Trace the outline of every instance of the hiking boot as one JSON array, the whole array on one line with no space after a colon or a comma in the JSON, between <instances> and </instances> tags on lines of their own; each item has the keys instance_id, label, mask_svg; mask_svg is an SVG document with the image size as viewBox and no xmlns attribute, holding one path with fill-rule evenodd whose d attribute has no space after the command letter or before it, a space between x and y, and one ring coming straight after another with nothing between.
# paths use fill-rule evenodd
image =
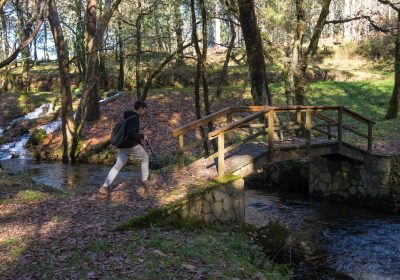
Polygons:
<instances>
[{"instance_id":1,"label":"hiking boot","mask_svg":"<svg viewBox=\"0 0 400 280\"><path fill-rule=\"evenodd\" d=\"M98 193L99 195L104 197L108 197L110 194L109 188L105 186L103 186L99 188Z\"/></svg>"},{"instance_id":2,"label":"hiking boot","mask_svg":"<svg viewBox=\"0 0 400 280\"><path fill-rule=\"evenodd\" d=\"M147 181L143 181L142 184L143 185L145 189L149 190L154 188L155 186L154 182L153 182L149 180L145 180Z\"/></svg>"}]
</instances>

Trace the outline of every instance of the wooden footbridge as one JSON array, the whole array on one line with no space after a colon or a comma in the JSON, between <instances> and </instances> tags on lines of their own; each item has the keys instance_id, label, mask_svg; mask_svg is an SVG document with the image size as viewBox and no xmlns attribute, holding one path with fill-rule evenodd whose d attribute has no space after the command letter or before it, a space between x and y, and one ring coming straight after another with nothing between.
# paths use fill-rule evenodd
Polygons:
<instances>
[{"instance_id":1,"label":"wooden footbridge","mask_svg":"<svg viewBox=\"0 0 400 280\"><path fill-rule=\"evenodd\" d=\"M191 154L196 156L203 151L204 144L212 151L196 162L203 161L206 168L217 168L219 178L227 174L246 176L261 168L265 167L267 163L336 154L342 155L358 161L364 161L366 156L372 151L372 129L375 122L347 108L340 106L303 106L281 107L249 106L226 108L201 119L188 124L173 131L173 136L178 138L179 147L177 152L180 168L184 167L186 154Z\"/></svg>"}]
</instances>

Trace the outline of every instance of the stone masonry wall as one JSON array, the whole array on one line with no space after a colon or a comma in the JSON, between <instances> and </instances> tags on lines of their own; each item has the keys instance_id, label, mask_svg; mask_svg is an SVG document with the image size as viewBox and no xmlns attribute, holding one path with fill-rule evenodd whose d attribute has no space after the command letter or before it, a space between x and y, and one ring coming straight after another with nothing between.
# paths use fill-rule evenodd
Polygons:
<instances>
[{"instance_id":1,"label":"stone masonry wall","mask_svg":"<svg viewBox=\"0 0 400 280\"><path fill-rule=\"evenodd\" d=\"M368 156L366 163L357 162L338 156L333 157L322 157L311 160L309 170L309 192L311 196L324 198L337 201L346 201L354 204L365 205L393 212L400 212L400 157Z\"/></svg>"},{"instance_id":2,"label":"stone masonry wall","mask_svg":"<svg viewBox=\"0 0 400 280\"><path fill-rule=\"evenodd\" d=\"M171 214L169 219L174 219L178 218L187 219L193 219L209 224L218 221L224 223L233 222L244 223L245 208L244 189L244 179L239 179L223 185L221 185L189 198L174 209L171 209Z\"/></svg>"}]
</instances>

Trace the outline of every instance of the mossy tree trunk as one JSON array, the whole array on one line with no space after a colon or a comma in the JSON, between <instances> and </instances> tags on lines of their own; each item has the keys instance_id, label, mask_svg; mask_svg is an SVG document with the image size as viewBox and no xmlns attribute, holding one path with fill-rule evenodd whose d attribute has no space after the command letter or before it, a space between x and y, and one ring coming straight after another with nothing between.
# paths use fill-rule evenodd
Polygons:
<instances>
[{"instance_id":1,"label":"mossy tree trunk","mask_svg":"<svg viewBox=\"0 0 400 280\"><path fill-rule=\"evenodd\" d=\"M306 21L306 9L304 0L296 0L296 31L294 39L292 51L291 52L291 56L287 71L285 78L285 93L287 105L293 105L295 102L295 94L296 90L295 85L295 79L296 71L299 71L298 67L301 54L302 42L307 22Z\"/></svg>"},{"instance_id":2,"label":"mossy tree trunk","mask_svg":"<svg viewBox=\"0 0 400 280\"><path fill-rule=\"evenodd\" d=\"M395 45L396 45L395 52L395 81L392 95L390 100L388 109L386 114L385 119L393 119L397 117L398 116L398 112L400 99L400 10L395 12L397 12L398 19L397 17L398 27L396 32Z\"/></svg>"},{"instance_id":3,"label":"mossy tree trunk","mask_svg":"<svg viewBox=\"0 0 400 280\"><path fill-rule=\"evenodd\" d=\"M243 36L245 42L250 74L251 78L252 88L251 92L253 97L254 103L258 105L272 105L272 97L269 90L263 46L260 32L256 17L254 0L238 0L239 14L239 20L241 24Z\"/></svg>"},{"instance_id":4,"label":"mossy tree trunk","mask_svg":"<svg viewBox=\"0 0 400 280\"><path fill-rule=\"evenodd\" d=\"M50 24L51 30L54 38L57 55L57 58L60 76L61 109L62 132L63 138L62 144L63 148L62 162L67 163L70 161L69 154L72 144L73 138L75 131L75 125L73 116L72 99L71 94L70 73L68 53L67 45L65 41L55 0L50 0L49 5L48 19Z\"/></svg>"},{"instance_id":5,"label":"mossy tree trunk","mask_svg":"<svg viewBox=\"0 0 400 280\"><path fill-rule=\"evenodd\" d=\"M177 44L177 49L183 51L179 51L178 55L177 64L182 65L180 64L184 64L184 56L183 45L184 47L183 32L182 28L183 26L183 22L180 7L181 9L180 2L176 2L178 3L174 3L174 7L175 27L176 38Z\"/></svg>"},{"instance_id":6,"label":"mossy tree trunk","mask_svg":"<svg viewBox=\"0 0 400 280\"><path fill-rule=\"evenodd\" d=\"M91 97L92 94L97 95L96 85L97 85L96 69L97 59L97 52L103 38L105 30L108 25L113 14L117 9L122 0L114 0L111 6L111 1L106 1L105 10L98 22L96 18L96 0L88 0L87 5L87 20L86 18L87 26L87 55L84 85L75 120L75 133L71 149L70 156L71 160L74 162L78 153L78 150L84 123L88 114L94 109L93 115L97 113L95 111L99 110L98 96ZM93 98L90 100L96 100L96 102L92 101L90 103L96 107L88 109L89 98Z\"/></svg>"},{"instance_id":7,"label":"mossy tree trunk","mask_svg":"<svg viewBox=\"0 0 400 280\"><path fill-rule=\"evenodd\" d=\"M87 0L86 21L86 45L87 59L86 63L87 67L87 70L85 78L85 87L88 92L86 106L86 112L85 117L86 121L94 121L100 118L100 112L98 90L98 76L95 74L98 74L98 52L97 50L101 47L102 43L100 39L100 34L96 34L97 24L97 15L96 17L97 1L95 0Z\"/></svg>"}]
</instances>

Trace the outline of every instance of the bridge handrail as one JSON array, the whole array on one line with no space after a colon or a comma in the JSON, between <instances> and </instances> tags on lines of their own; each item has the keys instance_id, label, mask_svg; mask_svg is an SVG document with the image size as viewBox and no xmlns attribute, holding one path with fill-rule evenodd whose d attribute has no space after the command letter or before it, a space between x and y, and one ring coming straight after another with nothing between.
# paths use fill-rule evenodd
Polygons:
<instances>
[{"instance_id":1,"label":"bridge handrail","mask_svg":"<svg viewBox=\"0 0 400 280\"><path fill-rule=\"evenodd\" d=\"M255 113L252 114L238 121L228 124L225 126L220 128L213 131L208 134L208 139L211 140L217 137L218 137L219 134L224 133L231 130L241 126L254 120L258 118L263 117L266 113L270 111L269 107L268 109L264 109Z\"/></svg>"},{"instance_id":2,"label":"bridge handrail","mask_svg":"<svg viewBox=\"0 0 400 280\"><path fill-rule=\"evenodd\" d=\"M301 130L305 131L306 147L307 154L311 149L311 131L315 130L328 136L329 139L336 138L339 149L342 145L343 141L343 130L349 131L368 140L368 152L372 151L372 128L375 123L374 121L342 106L293 106L281 107L259 106L243 106L236 107L226 108L204 118L193 122L174 131L173 135L179 139L179 166L183 167L183 153L199 143L218 138L218 151L210 157L213 158L218 157L218 170L219 176L223 176L224 172L224 156L226 152L231 151L244 143L261 135L267 135L270 155L272 155L276 131L282 132L281 129L288 130ZM187 133L223 116L227 116L227 123L226 125L208 133L208 137L192 143L184 148L183 136ZM256 128L263 129L254 135L251 129L250 135L250 136L225 148L225 134L237 128L243 128L245 127L250 129ZM362 133L348 125L343 124L343 115L347 115L359 121L368 125L368 134ZM289 112L297 114L296 121L288 122L285 125L279 126L278 119L275 114L281 112ZM232 114L236 112L247 112L252 114L232 123ZM319 112L321 111L337 111L337 120ZM314 116L328 123L324 124L319 124L313 125L312 116ZM258 119L261 119L262 124L251 124L251 122ZM331 128L337 125L337 134L332 133ZM302 115L305 111L305 121L303 121ZM327 127L327 131L321 129Z\"/></svg>"},{"instance_id":3,"label":"bridge handrail","mask_svg":"<svg viewBox=\"0 0 400 280\"><path fill-rule=\"evenodd\" d=\"M186 134L192 130L196 129L212 121L221 117L229 114L232 112L232 108L228 107L227 107L205 117L199 120L194 121L186 125L176 129L172 132L173 137L177 137Z\"/></svg>"},{"instance_id":4,"label":"bridge handrail","mask_svg":"<svg viewBox=\"0 0 400 280\"><path fill-rule=\"evenodd\" d=\"M352 117L358 120L367 124L372 123L372 124L376 124L376 122L354 111L348 108L344 107L341 108L343 108L343 112Z\"/></svg>"}]
</instances>

